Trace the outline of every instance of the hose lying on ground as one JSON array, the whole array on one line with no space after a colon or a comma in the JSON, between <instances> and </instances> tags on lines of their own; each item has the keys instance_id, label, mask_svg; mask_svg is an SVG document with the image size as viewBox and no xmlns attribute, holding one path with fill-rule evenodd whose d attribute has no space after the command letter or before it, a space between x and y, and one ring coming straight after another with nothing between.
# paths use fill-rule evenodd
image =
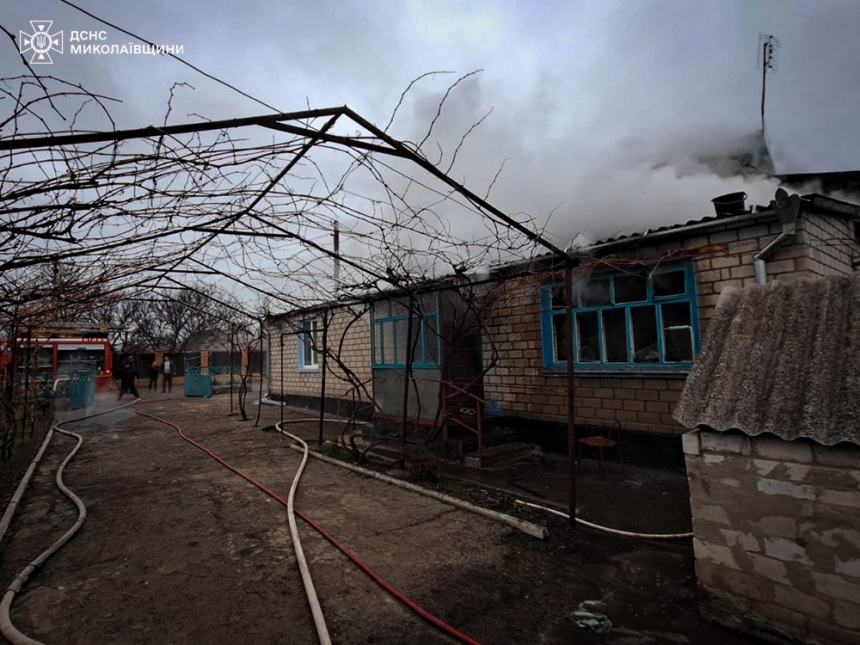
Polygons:
<instances>
[{"instance_id":1,"label":"hose lying on ground","mask_svg":"<svg viewBox=\"0 0 860 645\"><path fill-rule=\"evenodd\" d=\"M289 526L304 588L311 610L313 619L319 640L322 645L330 645L331 641L322 611L310 574L301 544L294 517L293 502L294 494L304 469L307 460L305 456L293 480L287 502ZM187 436L179 426L169 421L136 409L136 414L173 428L183 440L187 441L230 470L256 486L268 494L275 495L251 478L232 466L215 453L196 441Z\"/></svg>"},{"instance_id":2,"label":"hose lying on ground","mask_svg":"<svg viewBox=\"0 0 860 645\"><path fill-rule=\"evenodd\" d=\"M15 597L22 589L36 569L46 561L72 538L82 526L86 518L86 508L83 503L63 482L64 469L77 453L83 442L83 436L64 430L60 426L89 419L116 411L134 404L130 403L110 410L60 422L51 427L41 447L18 487L0 522L0 542L1 542L27 486L52 437L54 431L77 439L76 445L63 461L57 471L55 480L58 487L75 505L78 511L78 518L71 528L20 572L6 590L0 600L0 632L12 645L42 645L39 641L30 638L16 629L11 621L11 607Z\"/></svg>"},{"instance_id":3,"label":"hose lying on ground","mask_svg":"<svg viewBox=\"0 0 860 645\"><path fill-rule=\"evenodd\" d=\"M550 533L545 527L498 512L471 504L463 500L430 490L378 472L356 466L312 451L309 455L320 460L384 482L443 502L505 524L539 539L546 539ZM297 451L302 449L297 446L290 446Z\"/></svg>"},{"instance_id":4,"label":"hose lying on ground","mask_svg":"<svg viewBox=\"0 0 860 645\"><path fill-rule=\"evenodd\" d=\"M312 527L355 564L375 582L396 599L423 618L452 637L468 645L479 645L476 641L458 631L438 618L434 616L398 591L308 516L300 511L294 509L295 514ZM173 428L177 431L180 437L208 455L229 470L250 483L282 505L289 508L287 501L264 485L238 469L202 444L189 437L176 425L163 419L136 410L137 414L146 417Z\"/></svg>"},{"instance_id":5,"label":"hose lying on ground","mask_svg":"<svg viewBox=\"0 0 860 645\"><path fill-rule=\"evenodd\" d=\"M276 429L297 441L303 446L304 452L301 462L291 485L287 500L288 522L303 583L321 645L330 645L331 641L328 632L325 621L309 570L300 539L295 518L294 501L295 493L307 462L309 449L307 443L302 439L283 430L277 423Z\"/></svg>"},{"instance_id":6,"label":"hose lying on ground","mask_svg":"<svg viewBox=\"0 0 860 645\"><path fill-rule=\"evenodd\" d=\"M601 531L622 536L652 539L678 539L689 538L695 535L691 532L686 533L664 534L650 534L625 531L602 526L582 519L577 517L575 521L580 524ZM514 500L515 504L529 507L537 509L569 519L569 514L544 506L538 505L518 499Z\"/></svg>"}]
</instances>

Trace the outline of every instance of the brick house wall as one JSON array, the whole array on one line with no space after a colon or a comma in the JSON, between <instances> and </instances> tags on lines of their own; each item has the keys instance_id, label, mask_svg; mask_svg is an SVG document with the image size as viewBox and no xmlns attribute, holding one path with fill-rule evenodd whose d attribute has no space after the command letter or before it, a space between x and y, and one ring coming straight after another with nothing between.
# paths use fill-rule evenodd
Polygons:
<instances>
[{"instance_id":1,"label":"brick house wall","mask_svg":"<svg viewBox=\"0 0 860 645\"><path fill-rule=\"evenodd\" d=\"M690 490L696 564L702 611L707 617L739 629L774 631L806 643L829 644L860 644L860 448L845 442L831 448L803 438L789 442L773 436L750 437L743 434L698 431L683 436Z\"/></svg>"},{"instance_id":2,"label":"brick house wall","mask_svg":"<svg viewBox=\"0 0 860 645\"><path fill-rule=\"evenodd\" d=\"M851 265L860 258L860 248L853 222L847 219L822 216L814 213L804 215L803 225L804 231L804 242L807 248L807 256L797 262L814 277L823 277L829 275L852 275L856 269Z\"/></svg>"},{"instance_id":3,"label":"brick house wall","mask_svg":"<svg viewBox=\"0 0 860 645\"><path fill-rule=\"evenodd\" d=\"M321 319L322 314L318 312L277 318L270 321L268 328L271 338L270 373L270 390L275 398L288 397L299 397L299 401L320 396L322 381L321 367L315 370L299 369L299 343L294 324L301 320ZM344 307L329 310L328 346L339 358L362 382L371 378L371 347L370 316L363 308L355 309ZM346 379L347 372L329 358L328 364L330 369L326 378L326 398L348 397L352 386ZM280 338L284 333L283 362L284 385L281 389L281 370L282 362ZM367 390L372 393L372 383L367 383ZM317 338L322 342L321 328Z\"/></svg>"},{"instance_id":4,"label":"brick house wall","mask_svg":"<svg viewBox=\"0 0 860 645\"><path fill-rule=\"evenodd\" d=\"M500 284L482 331L482 349L486 370L483 382L484 399L498 402L510 421L564 424L567 418L565 374L543 367L540 286L555 276L547 273L508 279ZM712 221L706 230L690 232L679 231L675 239L657 242L643 235L631 239L625 250L613 250L613 258L658 262L684 253L693 263L700 335L704 335L722 291L729 287L744 287L755 283L753 257L782 231L772 211L751 214L742 224ZM622 374L579 371L575 380L576 421L579 425L606 427L618 422L625 430L680 435L686 430L671 417L686 378L683 370L664 376L660 373L643 374L632 369ZM776 249L766 262L767 280L787 281L855 271L852 264L860 255L851 220L804 210L797 221L797 234ZM284 350L284 392L286 396L319 397L321 381L320 371L299 371L296 336L287 332ZM343 347L343 360L363 380L371 379L372 369L370 317L367 313L349 328ZM272 346L270 362L271 390L277 397L280 392L280 357L279 336L287 319L276 318L270 327ZM329 345L338 342L353 314L347 307L334 309ZM327 397L345 397L351 386L328 374Z\"/></svg>"},{"instance_id":5,"label":"brick house wall","mask_svg":"<svg viewBox=\"0 0 860 645\"><path fill-rule=\"evenodd\" d=\"M544 367L542 356L540 285L558 276L546 274L506 281L497 306L489 315L483 341L484 357L490 356L494 345L498 352L499 362L487 371L484 381L485 399L497 401L507 415L522 419L561 424L567 421L566 378L563 373L552 373ZM740 226L717 225L704 232L665 242L649 243L646 237L638 238L638 247L614 253L614 258L656 261L684 251L692 254L696 284L700 335L704 335L723 289L755 284L753 256L780 234L781 226L770 211ZM603 377L596 369L590 373L577 370L575 402L577 424L606 427L618 422L624 429L678 435L687 431L672 418L672 411L678 400L686 375L680 371L664 378L652 373L645 376L633 369L620 376L617 369ZM846 220L803 212L798 221L797 234L775 250L766 263L768 281L814 278L829 272L853 273L851 263L858 245L830 244L832 238L846 239L851 225ZM599 268L599 260L592 261Z\"/></svg>"}]
</instances>

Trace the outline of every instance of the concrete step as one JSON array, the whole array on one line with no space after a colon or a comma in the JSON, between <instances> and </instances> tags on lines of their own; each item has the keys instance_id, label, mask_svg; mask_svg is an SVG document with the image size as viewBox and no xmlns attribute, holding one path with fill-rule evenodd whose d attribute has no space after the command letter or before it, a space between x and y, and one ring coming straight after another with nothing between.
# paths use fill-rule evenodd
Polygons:
<instances>
[{"instance_id":1,"label":"concrete step","mask_svg":"<svg viewBox=\"0 0 860 645\"><path fill-rule=\"evenodd\" d=\"M500 444L513 442L516 434L514 430L509 429L502 427L489 427L483 429L483 442L485 447ZM449 441L462 443L466 451L473 450L477 445L477 436L473 433L465 429L454 426L449 426Z\"/></svg>"},{"instance_id":2,"label":"concrete step","mask_svg":"<svg viewBox=\"0 0 860 645\"><path fill-rule=\"evenodd\" d=\"M540 453L541 449L536 445L517 442L512 442L484 448L482 458L479 458L477 451L469 453L464 456L464 465L476 468L483 468L494 466Z\"/></svg>"},{"instance_id":3,"label":"concrete step","mask_svg":"<svg viewBox=\"0 0 860 645\"><path fill-rule=\"evenodd\" d=\"M465 456L477 450L478 440L476 435L461 428L449 427L449 438L445 446L445 453L448 458L457 461L463 460ZM483 442L485 453L488 448L501 444L508 444L514 441L515 431L503 428L490 428L483 431Z\"/></svg>"}]
</instances>

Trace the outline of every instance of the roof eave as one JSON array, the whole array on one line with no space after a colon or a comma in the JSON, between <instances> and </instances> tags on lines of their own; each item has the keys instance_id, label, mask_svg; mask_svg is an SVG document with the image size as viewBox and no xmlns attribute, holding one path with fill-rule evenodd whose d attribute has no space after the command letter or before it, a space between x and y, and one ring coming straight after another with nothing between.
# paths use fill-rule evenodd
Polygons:
<instances>
[{"instance_id":1,"label":"roof eave","mask_svg":"<svg viewBox=\"0 0 860 645\"><path fill-rule=\"evenodd\" d=\"M853 219L860 219L860 205L836 199L816 193L805 195L802 198L805 205L812 210L820 212L824 212Z\"/></svg>"},{"instance_id":2,"label":"roof eave","mask_svg":"<svg viewBox=\"0 0 860 645\"><path fill-rule=\"evenodd\" d=\"M775 212L770 209L746 213L735 216L719 218L703 222L621 238L583 248L578 251L576 255L590 255L627 247L687 237L691 233L695 233L716 228L732 228L739 225L754 224L775 218Z\"/></svg>"}]
</instances>

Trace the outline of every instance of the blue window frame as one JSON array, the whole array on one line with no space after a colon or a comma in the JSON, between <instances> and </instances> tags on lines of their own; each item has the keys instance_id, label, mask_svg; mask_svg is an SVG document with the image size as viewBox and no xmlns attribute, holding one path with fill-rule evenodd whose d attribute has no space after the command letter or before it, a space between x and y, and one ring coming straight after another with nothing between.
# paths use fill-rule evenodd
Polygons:
<instances>
[{"instance_id":1,"label":"blue window frame","mask_svg":"<svg viewBox=\"0 0 860 645\"><path fill-rule=\"evenodd\" d=\"M685 369L691 367L700 344L695 275L691 261L662 267L655 270L635 269L595 274L574 282L573 327L575 367L584 370L608 371L613 369L658 370ZM566 338L564 332L566 315L563 283L554 282L542 285L540 292L544 367L549 368L563 368L567 359Z\"/></svg>"},{"instance_id":2,"label":"blue window frame","mask_svg":"<svg viewBox=\"0 0 860 645\"><path fill-rule=\"evenodd\" d=\"M408 308L397 300L386 300L373 303L371 319L373 368L378 369L405 369L407 352ZM440 347L438 304L438 297L435 295L424 298L424 310L412 313L412 322L414 343L412 369L435 369L439 367Z\"/></svg>"},{"instance_id":3,"label":"blue window frame","mask_svg":"<svg viewBox=\"0 0 860 645\"><path fill-rule=\"evenodd\" d=\"M320 337L319 333L320 329L319 320L315 319L307 319L299 322L297 326L298 332L297 336L298 344L298 368L302 371L317 371L319 368L319 343Z\"/></svg>"}]
</instances>

